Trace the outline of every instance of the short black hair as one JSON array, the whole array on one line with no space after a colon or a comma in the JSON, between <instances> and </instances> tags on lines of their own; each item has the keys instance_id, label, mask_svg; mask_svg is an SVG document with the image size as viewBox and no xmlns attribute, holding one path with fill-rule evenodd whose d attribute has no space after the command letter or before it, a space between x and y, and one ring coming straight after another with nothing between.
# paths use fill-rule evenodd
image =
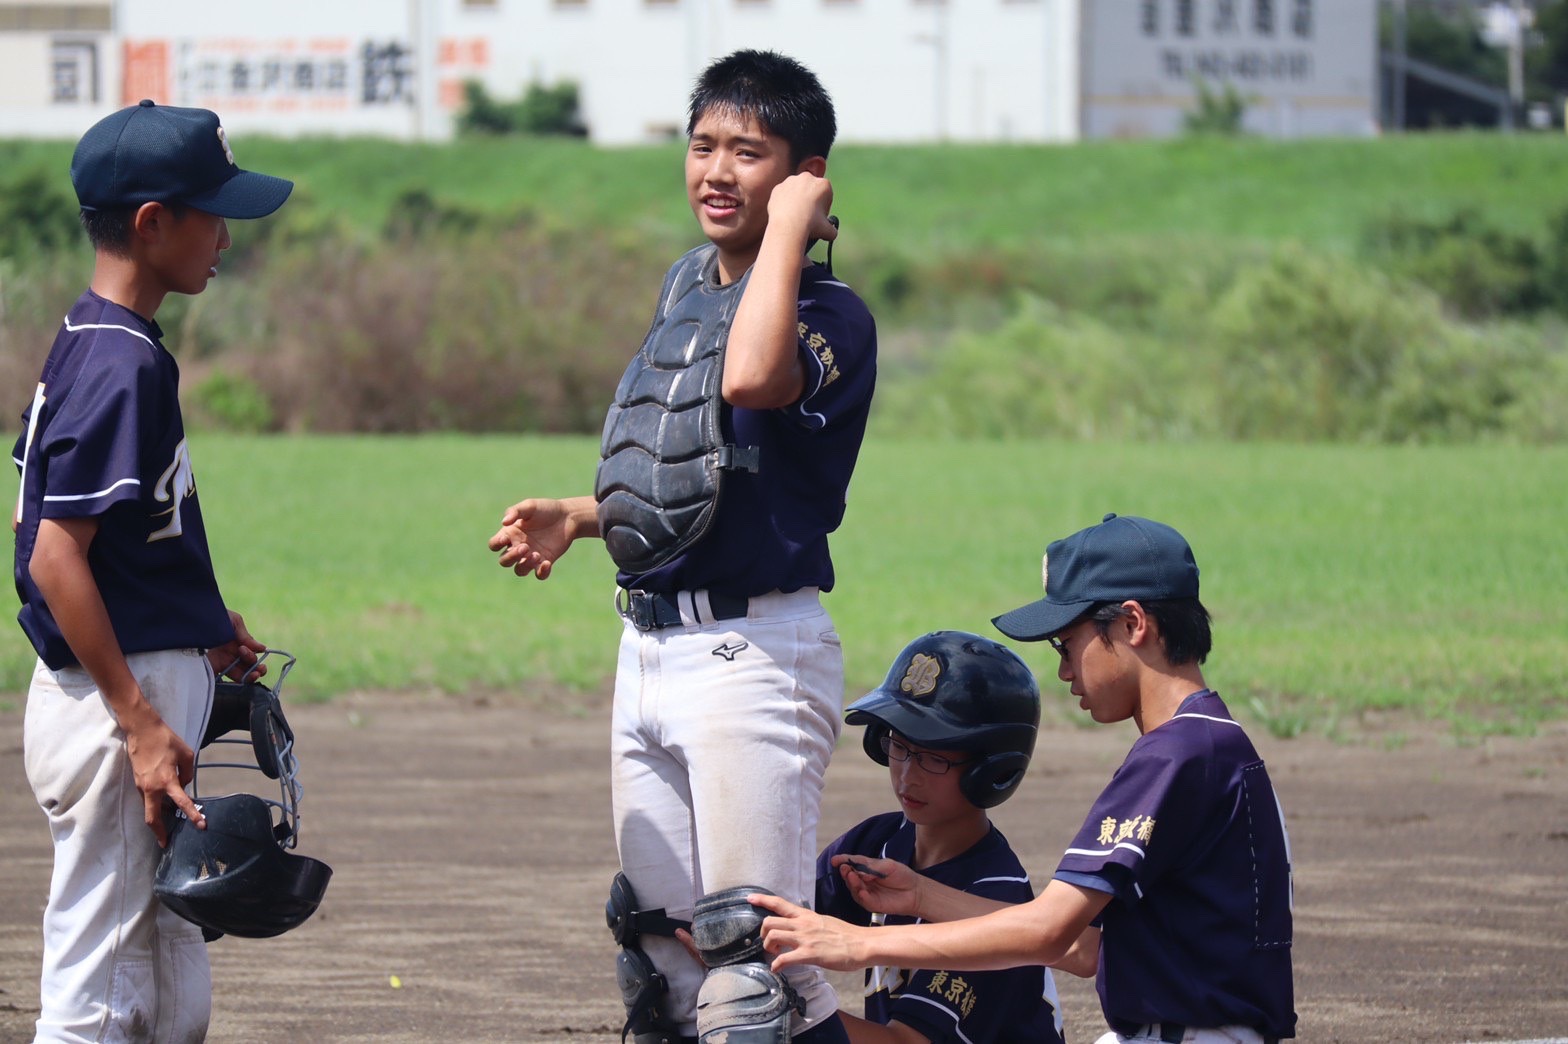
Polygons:
<instances>
[{"instance_id":1,"label":"short black hair","mask_svg":"<svg viewBox=\"0 0 1568 1044\"><path fill-rule=\"evenodd\" d=\"M1156 621L1167 659L1173 666L1193 662L1202 665L1212 647L1211 615L1198 599L1171 599L1165 600L1139 601L1144 611ZM1109 644L1109 632L1112 622L1129 614L1122 603L1104 603L1093 608L1085 616L1093 621L1101 639Z\"/></svg>"},{"instance_id":2,"label":"short black hair","mask_svg":"<svg viewBox=\"0 0 1568 1044\"><path fill-rule=\"evenodd\" d=\"M95 250L121 257L128 255L133 220L137 207L118 207L107 209L81 209L79 219L89 241Z\"/></svg>"},{"instance_id":3,"label":"short black hair","mask_svg":"<svg viewBox=\"0 0 1568 1044\"><path fill-rule=\"evenodd\" d=\"M689 139L701 117L716 109L755 119L764 129L789 143L793 165L813 156L827 157L836 136L836 121L833 102L814 73L799 62L778 52L746 49L713 61L701 74L691 94L687 132Z\"/></svg>"},{"instance_id":4,"label":"short black hair","mask_svg":"<svg viewBox=\"0 0 1568 1044\"><path fill-rule=\"evenodd\" d=\"M82 208L79 213L79 220L93 248L120 257L128 257L135 215L140 208L133 206L98 209ZM189 208L187 204L176 202L164 202L164 206L170 210L175 220L182 220Z\"/></svg>"}]
</instances>

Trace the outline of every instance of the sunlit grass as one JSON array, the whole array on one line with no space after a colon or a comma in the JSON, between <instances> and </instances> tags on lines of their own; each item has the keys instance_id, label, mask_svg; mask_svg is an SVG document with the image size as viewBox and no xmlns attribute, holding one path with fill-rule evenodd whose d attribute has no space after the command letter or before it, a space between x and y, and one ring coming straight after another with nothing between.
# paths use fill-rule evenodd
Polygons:
<instances>
[{"instance_id":1,"label":"sunlit grass","mask_svg":"<svg viewBox=\"0 0 1568 1044\"><path fill-rule=\"evenodd\" d=\"M1190 538L1201 566L1204 599L1215 616L1216 646L1205 673L1241 713L1264 717L1277 732L1346 730L1368 713L1398 712L1454 722L1463 731L1519 730L1568 712L1568 547L1559 530L1568 491L1568 449L1250 445L1131 445L874 440L866 445L834 549L840 583L827 599L844 639L851 697L875 685L901 645L929 629L957 628L992 634L989 617L1039 596L1039 562L1046 543L1116 511L1169 521ZM614 663L613 567L597 543L575 547L544 584L500 569L484 546L504 507L522 496L585 493L591 486L597 443L588 437L244 438L200 434L192 441L199 485L224 592L262 638L301 657L289 686L312 695L381 687L502 690L526 697L531 684L592 688L606 683ZM24 689L32 657L15 626L0 630L0 693ZM1066 705L1050 650L1022 647L1053 707Z\"/></svg>"}]
</instances>

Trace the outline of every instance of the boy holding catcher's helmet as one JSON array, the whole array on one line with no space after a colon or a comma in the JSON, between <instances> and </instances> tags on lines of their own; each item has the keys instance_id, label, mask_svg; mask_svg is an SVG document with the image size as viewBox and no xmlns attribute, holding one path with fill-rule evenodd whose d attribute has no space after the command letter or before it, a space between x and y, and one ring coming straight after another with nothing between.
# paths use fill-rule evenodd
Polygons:
<instances>
[{"instance_id":1,"label":"boy holding catcher's helmet","mask_svg":"<svg viewBox=\"0 0 1568 1044\"><path fill-rule=\"evenodd\" d=\"M859 904L935 922L866 929L827 918L775 897L754 894L749 900L773 913L761 924L765 947L778 969L802 962L843 970L880 965L976 972L1038 962L1058 966L1077 949L1098 949L1097 984L1109 1030L1098 1044L1142 1041L1193 1044L1266 1044L1295 1035L1291 954L1292 932L1290 852L1282 813L1264 763L1219 696L1206 686L1200 667L1212 644L1208 613L1199 600L1198 569L1186 540L1171 527L1147 519L1109 515L1099 524L1048 545L1045 598L995 618L998 629L1018 640L1047 640L1059 655L1058 674L1097 723L1132 720L1140 732L1124 762L1101 793L1044 890L1030 902L1006 908L903 870L880 878L844 875Z\"/></svg>"},{"instance_id":2,"label":"boy holding catcher's helmet","mask_svg":"<svg viewBox=\"0 0 1568 1044\"><path fill-rule=\"evenodd\" d=\"M264 217L285 202L293 183L238 168L218 116L208 111L143 102L107 116L87 131L75 150L70 173L96 259L90 286L71 307L45 363L13 453L22 475L15 516L14 580L22 605L18 620L39 655L27 699L24 723L25 773L54 835L54 865L46 909L37 1039L41 1041L198 1040L205 1035L211 1008L211 975L201 930L159 904L152 891L160 847L167 843L166 810L176 806L200 828L206 821L185 790L214 692L215 671L251 672L264 647L225 604L215 580L178 400L178 368L153 317L168 293L202 293L231 243L226 219Z\"/></svg>"},{"instance_id":3,"label":"boy holding catcher's helmet","mask_svg":"<svg viewBox=\"0 0 1568 1044\"><path fill-rule=\"evenodd\" d=\"M1034 748L1040 712L1039 690L1027 665L1014 653L995 641L964 632L941 631L914 640L897 656L882 686L850 705L846 723L865 726L862 745L869 756L888 767L900 810L869 818L829 844L818 858L817 911L859 925L911 924L912 917L869 912L852 895L851 882L874 880L907 867L928 880L1000 903L1025 903L1034 898L1027 873L985 811L1010 797L1021 783ZM853 1044L959 1044L1061 1044L1063 1027L1052 971L1038 965L959 975L936 963L927 967L880 965L866 969L865 1019L842 1015Z\"/></svg>"}]
</instances>

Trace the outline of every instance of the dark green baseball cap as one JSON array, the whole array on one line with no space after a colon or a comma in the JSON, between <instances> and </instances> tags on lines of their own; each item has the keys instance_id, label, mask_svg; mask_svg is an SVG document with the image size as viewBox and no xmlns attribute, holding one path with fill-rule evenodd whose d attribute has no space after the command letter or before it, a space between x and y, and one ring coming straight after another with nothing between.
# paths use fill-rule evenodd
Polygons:
<instances>
[{"instance_id":1,"label":"dark green baseball cap","mask_svg":"<svg viewBox=\"0 0 1568 1044\"><path fill-rule=\"evenodd\" d=\"M1041 568L1046 597L993 618L994 626L1014 640L1041 641L1067 628L1097 605L1132 600L1142 601L1199 598L1199 571L1188 543L1173 527L1147 519L1110 513L1100 523L1049 544Z\"/></svg>"}]
</instances>

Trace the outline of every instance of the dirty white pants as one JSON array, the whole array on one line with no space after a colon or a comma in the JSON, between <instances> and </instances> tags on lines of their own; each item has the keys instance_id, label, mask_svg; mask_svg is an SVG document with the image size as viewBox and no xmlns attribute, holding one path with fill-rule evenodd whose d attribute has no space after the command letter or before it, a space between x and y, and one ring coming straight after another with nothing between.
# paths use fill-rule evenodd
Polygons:
<instances>
[{"instance_id":1,"label":"dirty white pants","mask_svg":"<svg viewBox=\"0 0 1568 1044\"><path fill-rule=\"evenodd\" d=\"M161 849L144 820L144 799L135 784L123 734L88 673L78 667L53 672L40 661L35 668L24 715L24 761L29 784L47 817L54 842L54 865L43 923L44 951L36 1041L193 1043L205 1039L211 1005L211 974L201 929L164 908L151 891ZM214 677L206 657L197 649L136 653L126 657L149 702L184 742L197 747L211 706Z\"/></svg>"},{"instance_id":2,"label":"dirty white pants","mask_svg":"<svg viewBox=\"0 0 1568 1044\"><path fill-rule=\"evenodd\" d=\"M620 863L643 909L664 908L670 917L689 920L698 897L730 887L761 886L808 907L814 900L818 826L825 772L841 728L843 669L841 642L814 589L752 598L748 617L713 622L702 592L687 623L644 633L626 623L620 647L612 719L612 799ZM670 984L670 1011L684 1034L695 1035L695 1005L705 972L675 939L645 935L640 944ZM806 1016L792 1019L796 1035L837 1011L837 995L820 969L803 967L788 972L789 981L807 1003Z\"/></svg>"}]
</instances>

